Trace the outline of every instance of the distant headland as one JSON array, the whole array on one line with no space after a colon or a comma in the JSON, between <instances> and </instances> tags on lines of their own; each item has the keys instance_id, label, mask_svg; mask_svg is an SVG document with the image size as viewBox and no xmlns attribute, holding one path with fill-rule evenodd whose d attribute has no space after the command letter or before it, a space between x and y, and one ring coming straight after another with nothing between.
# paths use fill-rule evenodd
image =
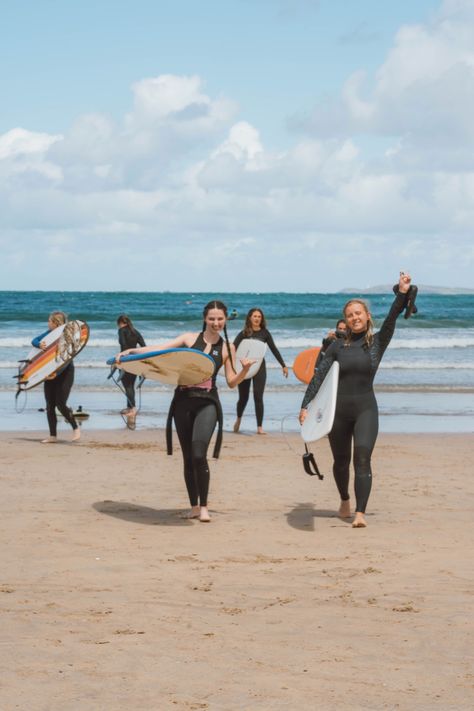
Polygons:
<instances>
[{"instance_id":1,"label":"distant headland","mask_svg":"<svg viewBox=\"0 0 474 711\"><path fill-rule=\"evenodd\" d=\"M426 294L445 295L469 295L474 294L474 289L464 288L455 288L438 286L418 285L419 292ZM392 290L392 285L379 285L365 288L356 287L344 288L337 293L348 294L382 294Z\"/></svg>"}]
</instances>

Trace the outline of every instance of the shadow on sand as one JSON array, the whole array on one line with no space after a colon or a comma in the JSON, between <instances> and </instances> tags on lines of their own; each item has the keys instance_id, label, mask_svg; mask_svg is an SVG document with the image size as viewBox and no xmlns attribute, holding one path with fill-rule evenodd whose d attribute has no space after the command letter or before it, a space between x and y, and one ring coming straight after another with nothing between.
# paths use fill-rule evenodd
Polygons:
<instances>
[{"instance_id":1,"label":"shadow on sand","mask_svg":"<svg viewBox=\"0 0 474 711\"><path fill-rule=\"evenodd\" d=\"M287 521L289 525L296 529L304 531L314 531L314 522L315 518L335 518L340 522L351 526L351 519L341 519L334 510L316 509L315 508L313 503L299 503L286 514Z\"/></svg>"},{"instance_id":2,"label":"shadow on sand","mask_svg":"<svg viewBox=\"0 0 474 711\"><path fill-rule=\"evenodd\" d=\"M177 509L156 509L127 502L106 500L92 504L93 508L100 513L132 523L148 525L177 526L189 526L194 525L192 521L180 517L183 512Z\"/></svg>"}]
</instances>

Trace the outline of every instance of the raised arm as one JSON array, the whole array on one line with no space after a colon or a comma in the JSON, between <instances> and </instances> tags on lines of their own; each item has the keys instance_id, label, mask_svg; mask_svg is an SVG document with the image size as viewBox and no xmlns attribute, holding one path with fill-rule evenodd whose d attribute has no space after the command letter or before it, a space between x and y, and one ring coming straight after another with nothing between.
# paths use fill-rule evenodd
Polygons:
<instances>
[{"instance_id":1,"label":"raised arm","mask_svg":"<svg viewBox=\"0 0 474 711\"><path fill-rule=\"evenodd\" d=\"M189 332L182 334L174 339L163 344L158 344L137 348L127 349L116 355L116 361L119 362L122 356L136 354L144 354L159 350L166 350L172 348L186 347L190 348L196 339L197 334Z\"/></svg>"},{"instance_id":2,"label":"raised arm","mask_svg":"<svg viewBox=\"0 0 474 711\"><path fill-rule=\"evenodd\" d=\"M394 333L397 319L403 310L406 304L406 295L410 287L411 281L410 275L401 272L398 285L399 289L391 306L389 312L377 334L377 338L380 345L380 356L384 353L392 338Z\"/></svg>"}]
</instances>

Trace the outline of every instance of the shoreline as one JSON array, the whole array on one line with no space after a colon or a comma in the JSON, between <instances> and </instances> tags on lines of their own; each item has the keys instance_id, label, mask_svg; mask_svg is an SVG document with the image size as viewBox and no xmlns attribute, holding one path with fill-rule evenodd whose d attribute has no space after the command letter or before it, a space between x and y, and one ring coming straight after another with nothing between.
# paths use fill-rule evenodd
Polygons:
<instances>
[{"instance_id":1,"label":"shoreline","mask_svg":"<svg viewBox=\"0 0 474 711\"><path fill-rule=\"evenodd\" d=\"M377 398L379 406L381 432L469 433L473 431L474 413L474 393L457 394L440 392L431 393L377 392ZM117 388L99 392L84 391L74 387L68 401L73 410L81 406L91 417L82 424L83 432L92 432L100 429L118 431L126 427L119 413L124 405L124 396ZM25 402L25 393L21 394L17 403L13 392L0 392L0 431L26 431L47 429L46 416L41 410L45 407L43 391L41 387L28 391ZM298 433L300 429L297 418L304 390L285 392L265 391L265 410L264 427L271 433ZM140 412L137 418L137 429L152 429L164 427L172 394L171 390L143 391ZM224 429L232 432L237 397L234 391L222 388L220 394L224 415ZM242 421L242 429L250 434L256 430L253 402L251 397ZM60 431L66 427L62 420L58 419Z\"/></svg>"},{"instance_id":2,"label":"shoreline","mask_svg":"<svg viewBox=\"0 0 474 711\"><path fill-rule=\"evenodd\" d=\"M471 634L466 618L471 608L474 571L465 562L473 538L474 483L466 474L470 466L474 435L380 435L373 456L374 480L365 529L355 529L334 514L339 501L331 473L331 458L327 441L319 442L316 456L324 482L303 473L299 435L246 436L226 433L220 460L210 460L211 478L210 501L211 525L179 518L187 507L181 457L175 438L175 455L167 457L163 431L94 431L77 444L39 445L45 431L0 433L3 454L1 535L4 543L0 589L3 641L0 651L4 708L66 709L103 708L125 711L134 708L282 711L295 708L343 708L349 698L369 709L471 709L474 691Z\"/></svg>"}]
</instances>

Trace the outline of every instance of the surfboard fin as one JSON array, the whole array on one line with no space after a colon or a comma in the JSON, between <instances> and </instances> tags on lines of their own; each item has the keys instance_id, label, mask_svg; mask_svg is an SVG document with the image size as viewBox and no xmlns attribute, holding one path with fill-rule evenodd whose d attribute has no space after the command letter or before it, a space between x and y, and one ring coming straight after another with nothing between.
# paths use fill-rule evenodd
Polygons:
<instances>
[{"instance_id":1,"label":"surfboard fin","mask_svg":"<svg viewBox=\"0 0 474 711\"><path fill-rule=\"evenodd\" d=\"M410 318L412 314L417 314L418 310L415 303L418 291L418 287L415 285L411 285L406 295L406 299L404 309L405 310L404 317L406 319ZM399 285L397 284L393 286L393 292L398 295L399 289Z\"/></svg>"},{"instance_id":2,"label":"surfboard fin","mask_svg":"<svg viewBox=\"0 0 474 711\"><path fill-rule=\"evenodd\" d=\"M307 474L311 476L317 475L320 480L324 480L324 477L320 472L313 454L309 450L306 443L305 448L306 452L302 455L304 469Z\"/></svg>"}]
</instances>

